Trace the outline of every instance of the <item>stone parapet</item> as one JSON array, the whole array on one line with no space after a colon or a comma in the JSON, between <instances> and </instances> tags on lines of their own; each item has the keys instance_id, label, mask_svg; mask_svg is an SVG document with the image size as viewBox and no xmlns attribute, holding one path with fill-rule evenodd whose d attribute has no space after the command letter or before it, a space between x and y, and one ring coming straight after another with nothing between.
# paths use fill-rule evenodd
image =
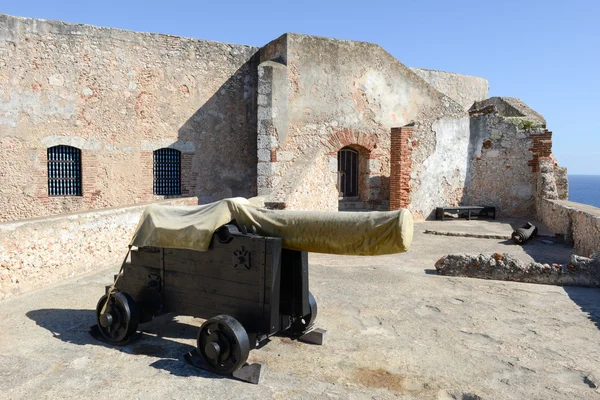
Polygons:
<instances>
[{"instance_id":1,"label":"stone parapet","mask_svg":"<svg viewBox=\"0 0 600 400\"><path fill-rule=\"evenodd\" d=\"M595 253L600 252L600 209L589 205L569 201L552 199L544 199L539 202L538 211L538 219L552 231L555 233L564 235L565 240L574 244L574 252L579 255L588 257Z\"/></svg>"},{"instance_id":2,"label":"stone parapet","mask_svg":"<svg viewBox=\"0 0 600 400\"><path fill-rule=\"evenodd\" d=\"M199 200L195 197L188 197L122 207L0 223L0 299L58 282L65 278L100 269L121 262L126 255L128 245L142 213L149 204L178 205L197 205Z\"/></svg>"}]
</instances>

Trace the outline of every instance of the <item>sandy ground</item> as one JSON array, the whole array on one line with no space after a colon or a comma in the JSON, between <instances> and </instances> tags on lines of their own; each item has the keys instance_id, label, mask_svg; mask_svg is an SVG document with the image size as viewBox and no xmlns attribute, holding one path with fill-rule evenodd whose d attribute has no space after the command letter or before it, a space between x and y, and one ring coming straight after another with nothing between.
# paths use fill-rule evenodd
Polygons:
<instances>
[{"instance_id":1,"label":"sandy ground","mask_svg":"<svg viewBox=\"0 0 600 400\"><path fill-rule=\"evenodd\" d=\"M310 254L310 285L320 307L316 326L329 330L325 346L305 344L275 336L267 346L251 352L249 360L267 363L267 373L261 385L254 385L212 375L187 365L182 356L194 347L198 326L204 321L184 316L166 315L145 326L141 340L121 348L107 346L93 339L87 331L94 322L95 305L118 266L61 284L0 302L0 399L100 398L188 399L390 399L600 399L596 386L600 386L600 291L596 289L561 287L437 276L432 268L436 260L449 253L511 252L526 260L566 262L572 249L565 245L536 242L520 247L499 239L480 239L422 234L425 229L464 232L511 233L510 224L488 221L452 221L416 223L413 245L408 253L393 256L357 257Z\"/></svg>"}]
</instances>

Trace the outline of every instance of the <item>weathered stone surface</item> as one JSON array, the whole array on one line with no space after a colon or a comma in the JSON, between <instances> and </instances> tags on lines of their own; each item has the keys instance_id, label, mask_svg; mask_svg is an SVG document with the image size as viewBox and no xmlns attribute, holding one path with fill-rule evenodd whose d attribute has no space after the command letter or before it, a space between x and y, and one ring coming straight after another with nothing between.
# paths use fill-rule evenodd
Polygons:
<instances>
[{"instance_id":1,"label":"weathered stone surface","mask_svg":"<svg viewBox=\"0 0 600 400\"><path fill-rule=\"evenodd\" d=\"M443 72L408 68L376 44L287 33L262 48L24 18L1 15L0 20L0 51L10 63L0 60L0 129L0 221L138 203L164 198L153 194L153 151L165 147L182 151L182 196L196 196L203 203L234 196L270 195L266 202L290 209L338 210L337 151L348 146L358 152L358 200L364 209L388 209L390 197L391 130L411 125L411 138L403 143L406 156L402 161L402 203L418 218L428 217L436 206L464 204L495 205L499 215L527 215L534 211L538 157L550 156L550 132L533 129L546 125L542 117L516 98L487 98L487 80ZM83 196L48 197L47 147L66 144L82 150ZM565 174L555 165L555 178L560 180L561 197L566 191ZM470 117L465 110L474 101Z\"/></svg>"},{"instance_id":2,"label":"weathered stone surface","mask_svg":"<svg viewBox=\"0 0 600 400\"><path fill-rule=\"evenodd\" d=\"M521 129L512 121L497 114L485 114L477 116L472 116L470 120L470 136L467 175L462 203L470 205L477 205L496 206L497 217L517 216L530 217L535 214L535 197L537 185L537 177L529 164L532 158L532 135L543 134L544 130L538 129L525 130Z\"/></svg>"},{"instance_id":3,"label":"weathered stone surface","mask_svg":"<svg viewBox=\"0 0 600 400\"><path fill-rule=\"evenodd\" d=\"M548 199L543 199L538 202L538 218L554 232L563 235L566 241L573 243L576 253L586 256L590 256L595 253L600 252L600 209L589 205L564 200Z\"/></svg>"},{"instance_id":4,"label":"weathered stone surface","mask_svg":"<svg viewBox=\"0 0 600 400\"><path fill-rule=\"evenodd\" d=\"M261 49L261 62L272 60L287 65L288 78L286 82L274 81L272 91L278 85L287 88L289 94L287 107L288 131L286 143L279 143L277 152L285 153L285 158L276 157L281 166L277 172L281 177L280 186L271 193L271 202L284 202L287 208L311 208L319 205L316 196L320 197L320 209L337 210L337 171L317 171L308 161L313 160L321 165L334 165L337 152L346 145L359 151L359 197L365 208L376 208L389 202L389 169L390 131L392 127L402 126L413 120L428 120L422 126L423 143L435 141L431 126L434 120L443 117L456 118L466 115L462 106L435 89L379 46L369 43L339 40L295 34L286 34ZM424 177L429 176L420 170L422 162L432 153L434 147L423 145L424 152L416 152L415 173ZM468 129L464 138L468 140Z\"/></svg>"},{"instance_id":5,"label":"weathered stone surface","mask_svg":"<svg viewBox=\"0 0 600 400\"><path fill-rule=\"evenodd\" d=\"M413 139L417 142L412 150L415 155L411 166L412 190L411 204L408 209L425 216L430 215L437 207L449 205L457 205L461 203L468 172L470 133L470 118L466 115L459 118L444 117L433 121L430 134L427 129L417 129ZM432 150L423 161L419 162L424 155L415 149L428 147Z\"/></svg>"},{"instance_id":6,"label":"weathered stone surface","mask_svg":"<svg viewBox=\"0 0 600 400\"><path fill-rule=\"evenodd\" d=\"M479 77L470 76L442 71L414 68L410 69L418 75L438 91L446 95L458 103L467 111L476 101L481 101L488 98L489 86L487 79Z\"/></svg>"},{"instance_id":7,"label":"weathered stone surface","mask_svg":"<svg viewBox=\"0 0 600 400\"><path fill-rule=\"evenodd\" d=\"M600 253L596 253L589 258L573 255L570 263L565 265L557 264L542 264L534 262L526 263L508 253L495 253L491 254L468 255L464 254L452 254L442 257L435 263L435 267L440 275L473 277L483 279L505 280L532 283L559 285L593 287L600 287Z\"/></svg>"},{"instance_id":8,"label":"weathered stone surface","mask_svg":"<svg viewBox=\"0 0 600 400\"><path fill-rule=\"evenodd\" d=\"M256 109L257 59L253 58L258 48L170 36L0 15L0 161L0 221L10 220L131 204L164 198L153 194L152 151L162 147L169 147L184 151L182 166L183 195L215 200L228 196L252 196L256 194ZM47 148L59 144L71 145L82 149L84 186L82 197L48 197L46 155Z\"/></svg>"},{"instance_id":9,"label":"weathered stone surface","mask_svg":"<svg viewBox=\"0 0 600 400\"><path fill-rule=\"evenodd\" d=\"M264 362L269 367L262 384L252 385L232 379L223 379L188 365L182 356L196 347L196 337L203 319L168 314L145 325L141 340L122 347L107 346L88 335L89 326L94 324L96 303L119 266L67 281L60 285L0 302L0 397L28 400L34 396L45 399L134 398L175 399L307 399L322 400L345 399L367 400L378 399L427 400L480 397L487 400L590 400L598 398L598 385L600 349L600 290L451 277L424 273L437 259L448 253L511 251L525 261L531 259L523 248L495 241L424 235L421 231L446 222L428 221L417 224L412 250L398 255L361 257L309 254L310 288L320 308L315 324L328 330L329 339L324 346L309 345L275 335L266 346L250 352L248 363ZM481 221L467 224L475 233L481 228L497 229L498 222ZM537 242L530 247L542 250L548 247Z\"/></svg>"},{"instance_id":10,"label":"weathered stone surface","mask_svg":"<svg viewBox=\"0 0 600 400\"><path fill-rule=\"evenodd\" d=\"M141 215L147 204L34 219L0 223L0 299L58 282L65 278L91 271L108 264L121 263L127 252L129 242ZM194 205L198 202L197 198L182 198L158 202L167 205Z\"/></svg>"},{"instance_id":11,"label":"weathered stone surface","mask_svg":"<svg viewBox=\"0 0 600 400\"><path fill-rule=\"evenodd\" d=\"M499 115L509 118L515 118L516 123L520 122L530 127L538 127L545 128L546 122L542 116L519 99L514 97L494 97L477 102L470 108L471 113L476 113L491 106Z\"/></svg>"}]
</instances>

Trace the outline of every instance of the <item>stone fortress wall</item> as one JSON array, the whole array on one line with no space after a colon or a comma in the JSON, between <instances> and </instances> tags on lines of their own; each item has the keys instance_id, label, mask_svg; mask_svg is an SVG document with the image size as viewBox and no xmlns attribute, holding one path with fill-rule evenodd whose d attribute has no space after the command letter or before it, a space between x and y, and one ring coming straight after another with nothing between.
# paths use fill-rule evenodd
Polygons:
<instances>
[{"instance_id":1,"label":"stone fortress wall","mask_svg":"<svg viewBox=\"0 0 600 400\"><path fill-rule=\"evenodd\" d=\"M256 105L257 65L254 56L258 48L156 34L141 33L58 22L0 15L0 158L0 221L4 221L137 203L162 198L153 194L152 151L168 146L182 152L182 196L198 196L203 203L231 196L251 196L256 194ZM47 147L69 144L82 150L83 196L48 197Z\"/></svg>"},{"instance_id":2,"label":"stone fortress wall","mask_svg":"<svg viewBox=\"0 0 600 400\"><path fill-rule=\"evenodd\" d=\"M417 139L424 143L420 150L413 152L413 166L415 179L426 173L421 164L433 151L433 122L443 117L449 125L458 124L468 117L463 106L430 85L412 70L401 63L376 44L291 34L286 34L261 49L261 64L259 68L259 148L259 152L258 193L268 196L268 203L283 209L315 198L309 207L315 209L338 210L337 174L337 152L346 145L359 152L359 197L365 209L385 209L389 208L390 150L390 135L392 127L403 126L413 121L421 121ZM448 166L431 180L446 179L455 191L464 185L464 176L458 177ZM477 77L473 100L484 100L487 96L487 81ZM329 166L328 171L319 173L312 168L316 164ZM272 101L261 102L263 90ZM469 137L463 135L460 140L466 147ZM298 202L298 196L304 197L306 201Z\"/></svg>"},{"instance_id":3,"label":"stone fortress wall","mask_svg":"<svg viewBox=\"0 0 600 400\"><path fill-rule=\"evenodd\" d=\"M271 208L337 211L339 198L337 152L345 146L358 151L358 201L363 209L388 210L391 203L410 209L417 218L429 218L436 206L480 203L497 206L500 216L526 216L536 212L538 164L540 158L551 157L551 135L540 115L515 98L487 98L489 86L484 78L407 67L376 44L287 33L261 48L2 15L0 19L0 93L0 195L0 221L139 203L165 197L152 194L152 151L169 146L182 152L182 196L196 196L201 204L227 197L263 195ZM48 197L47 148L57 145L70 145L83 150L83 196ZM566 171L555 165L554 180L566 200ZM394 150L398 176L392 176Z\"/></svg>"},{"instance_id":4,"label":"stone fortress wall","mask_svg":"<svg viewBox=\"0 0 600 400\"><path fill-rule=\"evenodd\" d=\"M489 98L487 79L405 66L376 44L287 33L262 48L0 15L0 227L0 298L81 272L74 262L92 268L99 259L105 265L118 262L145 203L165 198L153 194L153 151L164 147L181 150L182 194L164 204L201 204L232 196L264 196L269 208L337 211L339 204L338 151L346 146L358 151L358 203L366 210L409 209L417 219L430 218L435 207L472 204L497 206L499 216L537 217L573 243L582 256L600 250L598 210L567 202L567 175L552 156L552 137L543 117L515 98ZM48 197L47 148L65 144L82 150L83 196Z\"/></svg>"}]
</instances>

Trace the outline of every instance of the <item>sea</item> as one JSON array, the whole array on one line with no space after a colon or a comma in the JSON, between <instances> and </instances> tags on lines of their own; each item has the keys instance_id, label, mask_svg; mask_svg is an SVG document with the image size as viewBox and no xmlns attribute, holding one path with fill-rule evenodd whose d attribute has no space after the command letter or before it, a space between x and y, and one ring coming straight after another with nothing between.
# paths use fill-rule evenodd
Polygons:
<instances>
[{"instance_id":1,"label":"sea","mask_svg":"<svg viewBox=\"0 0 600 400\"><path fill-rule=\"evenodd\" d=\"M600 208L600 175L574 175L568 174L568 181L569 187L568 200L571 201L587 204Z\"/></svg>"}]
</instances>

